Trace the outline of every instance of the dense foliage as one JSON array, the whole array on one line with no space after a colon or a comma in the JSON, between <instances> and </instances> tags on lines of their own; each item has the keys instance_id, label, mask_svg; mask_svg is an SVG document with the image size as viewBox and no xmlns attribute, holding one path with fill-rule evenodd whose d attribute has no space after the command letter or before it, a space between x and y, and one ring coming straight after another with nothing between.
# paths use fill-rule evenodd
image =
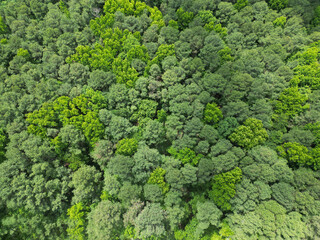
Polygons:
<instances>
[{"instance_id":1,"label":"dense foliage","mask_svg":"<svg viewBox=\"0 0 320 240\"><path fill-rule=\"evenodd\" d=\"M0 3L0 239L16 240L23 239L127 240L131 239L152 240L195 240L320 239L320 6L318 1L311 0L75 0L8 0Z\"/></svg>"}]
</instances>

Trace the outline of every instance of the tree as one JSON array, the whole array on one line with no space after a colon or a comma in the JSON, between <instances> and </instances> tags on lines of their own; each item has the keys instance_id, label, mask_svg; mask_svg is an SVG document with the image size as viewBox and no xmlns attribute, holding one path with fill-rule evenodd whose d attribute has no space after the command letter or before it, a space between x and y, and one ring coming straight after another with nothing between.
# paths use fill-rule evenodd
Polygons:
<instances>
[{"instance_id":1,"label":"tree","mask_svg":"<svg viewBox=\"0 0 320 240\"><path fill-rule=\"evenodd\" d=\"M152 100L142 100L139 105L139 109L132 115L131 120L134 121L139 120L137 121L142 121L146 118L152 119L154 118L156 114L156 110L158 105L158 103Z\"/></svg>"},{"instance_id":2,"label":"tree","mask_svg":"<svg viewBox=\"0 0 320 240\"><path fill-rule=\"evenodd\" d=\"M218 6L218 10L217 14L221 20L222 23L226 23L228 21L229 17L233 15L236 12L232 4L233 3L225 2L220 2Z\"/></svg>"},{"instance_id":3,"label":"tree","mask_svg":"<svg viewBox=\"0 0 320 240\"><path fill-rule=\"evenodd\" d=\"M181 197L181 193L178 191L170 190L166 195L164 201L167 211L167 217L169 224L171 230L175 230L178 229L178 225L186 216L186 212L185 205Z\"/></svg>"},{"instance_id":4,"label":"tree","mask_svg":"<svg viewBox=\"0 0 320 240\"><path fill-rule=\"evenodd\" d=\"M273 198L279 203L283 206L289 211L291 211L293 207L293 205L295 201L295 192L294 188L290 185L286 183L280 182L280 183L273 184L271 188L273 193L272 194Z\"/></svg>"},{"instance_id":5,"label":"tree","mask_svg":"<svg viewBox=\"0 0 320 240\"><path fill-rule=\"evenodd\" d=\"M132 184L131 183L126 181L127 182L124 182L122 187L120 189L118 196L118 198L122 203L124 207L129 207L131 202L134 201L139 200L141 195L142 190L141 186Z\"/></svg>"},{"instance_id":6,"label":"tree","mask_svg":"<svg viewBox=\"0 0 320 240\"><path fill-rule=\"evenodd\" d=\"M187 12L185 11L181 8L179 8L176 13L178 18L178 24L180 29L183 29L188 27L188 25L192 20L194 16L195 15L191 12Z\"/></svg>"},{"instance_id":7,"label":"tree","mask_svg":"<svg viewBox=\"0 0 320 240\"><path fill-rule=\"evenodd\" d=\"M261 120L256 119L252 118L248 118L244 123L244 124L238 127L229 137L230 140L235 143L244 148L249 149L253 147L261 144L265 142L268 137L267 131L263 128L263 125Z\"/></svg>"},{"instance_id":8,"label":"tree","mask_svg":"<svg viewBox=\"0 0 320 240\"><path fill-rule=\"evenodd\" d=\"M230 141L226 139L220 139L216 144L211 147L210 157L211 156L218 156L218 155L227 153L232 147L232 145Z\"/></svg>"},{"instance_id":9,"label":"tree","mask_svg":"<svg viewBox=\"0 0 320 240\"><path fill-rule=\"evenodd\" d=\"M105 132L105 138L109 139L114 142L119 141L130 136L131 135L136 131L136 128L132 125L128 119L122 116L118 116L113 113L111 112L113 111L107 111L106 109L102 109L99 113L99 119L106 125Z\"/></svg>"},{"instance_id":10,"label":"tree","mask_svg":"<svg viewBox=\"0 0 320 240\"><path fill-rule=\"evenodd\" d=\"M186 183L183 175L181 170L179 169L180 165L179 161L178 161L175 159L167 159L175 165L173 166L169 166L165 168L166 171L165 180L170 186L170 187L172 190L181 191L183 190L184 186Z\"/></svg>"},{"instance_id":11,"label":"tree","mask_svg":"<svg viewBox=\"0 0 320 240\"><path fill-rule=\"evenodd\" d=\"M138 143L136 139L132 138L131 139L127 138L120 140L117 145L117 148L116 153L127 156L131 156L136 152L138 147Z\"/></svg>"},{"instance_id":12,"label":"tree","mask_svg":"<svg viewBox=\"0 0 320 240\"><path fill-rule=\"evenodd\" d=\"M312 21L313 26L317 26L320 25L320 8L319 6L313 11L315 12L314 17Z\"/></svg>"},{"instance_id":13,"label":"tree","mask_svg":"<svg viewBox=\"0 0 320 240\"><path fill-rule=\"evenodd\" d=\"M80 239L207 240L220 239L319 239L320 185L319 175L320 159L320 76L319 72L320 41L318 8L315 0L235 0L229 1L213 0L143 0L7 0L0 3L0 239L37 239L41 240Z\"/></svg>"},{"instance_id":14,"label":"tree","mask_svg":"<svg viewBox=\"0 0 320 240\"><path fill-rule=\"evenodd\" d=\"M71 171L63 166L61 167L47 141L42 141L40 137L33 136L29 136L26 131L11 135L11 140L7 146L7 160L1 163L0 194L0 207L5 211L1 215L2 220L1 229L1 235L10 238L16 238L32 236L41 239L52 239L61 237L66 238L65 226L67 225L66 219L57 223L57 216L59 216L69 208L70 200L67 196L72 194L69 186ZM16 230L10 233L10 229Z\"/></svg>"},{"instance_id":15,"label":"tree","mask_svg":"<svg viewBox=\"0 0 320 240\"><path fill-rule=\"evenodd\" d=\"M102 91L107 90L110 85L111 87L111 84L115 83L115 76L114 74L110 72L105 72L100 70L96 70L92 72L91 71L90 77L88 80L88 86L92 88L93 90L97 90Z\"/></svg>"},{"instance_id":16,"label":"tree","mask_svg":"<svg viewBox=\"0 0 320 240\"><path fill-rule=\"evenodd\" d=\"M153 202L162 202L163 200L163 195L162 190L160 186L155 184L151 184L147 183L148 184L144 185L144 196L146 200Z\"/></svg>"},{"instance_id":17,"label":"tree","mask_svg":"<svg viewBox=\"0 0 320 240\"><path fill-rule=\"evenodd\" d=\"M62 0L60 0L59 5L61 11L69 18L70 18L70 13L67 6L66 5Z\"/></svg>"},{"instance_id":18,"label":"tree","mask_svg":"<svg viewBox=\"0 0 320 240\"><path fill-rule=\"evenodd\" d=\"M259 181L252 182L244 176L241 182L237 187L237 192L234 198L230 200L230 202L232 206L233 212L243 213L247 213L252 211L257 207L257 203L270 199L271 199L271 195L272 193L271 189L269 185L263 182Z\"/></svg>"},{"instance_id":19,"label":"tree","mask_svg":"<svg viewBox=\"0 0 320 240\"><path fill-rule=\"evenodd\" d=\"M287 18L284 16L280 16L282 17L279 17L275 20L273 22L274 26L277 26L284 27L285 23L286 25Z\"/></svg>"},{"instance_id":20,"label":"tree","mask_svg":"<svg viewBox=\"0 0 320 240\"><path fill-rule=\"evenodd\" d=\"M7 26L4 21L1 15L0 17L0 34L3 34L7 32Z\"/></svg>"},{"instance_id":21,"label":"tree","mask_svg":"<svg viewBox=\"0 0 320 240\"><path fill-rule=\"evenodd\" d=\"M56 152L71 169L75 170L79 168L82 164L88 161L88 158L85 156L87 152L87 146L85 138L81 131L72 125L67 125L60 129L62 130L59 133L51 142L54 147ZM52 135L54 137L58 131L56 129L48 129L48 135Z\"/></svg>"},{"instance_id":22,"label":"tree","mask_svg":"<svg viewBox=\"0 0 320 240\"><path fill-rule=\"evenodd\" d=\"M188 164L188 163L194 166L198 164L199 160L204 156L200 154L196 155L194 151L189 148L185 148L178 151L176 150L178 149L170 148L168 151L171 155L178 159L184 164Z\"/></svg>"},{"instance_id":23,"label":"tree","mask_svg":"<svg viewBox=\"0 0 320 240\"><path fill-rule=\"evenodd\" d=\"M211 32L205 39L203 48L201 48L200 52L200 56L203 61L211 72L213 72L218 69L218 68L223 62L223 61L227 60L226 56L223 52L224 46L223 40L220 37L215 31L211 31Z\"/></svg>"},{"instance_id":24,"label":"tree","mask_svg":"<svg viewBox=\"0 0 320 240\"><path fill-rule=\"evenodd\" d=\"M296 212L291 212L287 215L285 208L273 200L269 200L262 203L252 212L243 215L235 213L228 219L231 227L234 232L233 237L237 239L242 238L250 239L251 236L256 236L258 233L260 237L270 238L275 238L279 237L285 239L299 238L303 238L309 234L307 228L303 223L301 219L302 215ZM241 221L244 217L247 221Z\"/></svg>"},{"instance_id":25,"label":"tree","mask_svg":"<svg viewBox=\"0 0 320 240\"><path fill-rule=\"evenodd\" d=\"M197 228L198 222L196 218L192 218L192 219L186 226L184 230L179 230L175 231L175 239L179 240L188 239L192 240L199 239L199 236L196 236L195 233Z\"/></svg>"},{"instance_id":26,"label":"tree","mask_svg":"<svg viewBox=\"0 0 320 240\"><path fill-rule=\"evenodd\" d=\"M180 33L180 40L181 42L185 42L190 44L190 49L191 49L193 54L198 54L201 50L203 47L205 39L208 34L208 33L203 27L199 26L195 26L195 27L185 29L185 30Z\"/></svg>"},{"instance_id":27,"label":"tree","mask_svg":"<svg viewBox=\"0 0 320 240\"><path fill-rule=\"evenodd\" d=\"M0 129L0 163L1 163L6 159L5 154L5 148L8 142L7 136L6 135L4 131L2 130L4 129Z\"/></svg>"},{"instance_id":28,"label":"tree","mask_svg":"<svg viewBox=\"0 0 320 240\"><path fill-rule=\"evenodd\" d=\"M290 131L282 136L282 140L285 142L295 142L308 147L312 147L310 146L314 144L315 138L311 131L309 130L305 130L298 127L293 127Z\"/></svg>"},{"instance_id":29,"label":"tree","mask_svg":"<svg viewBox=\"0 0 320 240\"><path fill-rule=\"evenodd\" d=\"M73 174L71 183L74 188L73 193L74 195L72 200L75 204L81 202L89 204L95 202L99 197L98 193L99 194L101 190L100 180L101 176L101 173L94 168L96 167L84 165L75 172Z\"/></svg>"},{"instance_id":30,"label":"tree","mask_svg":"<svg viewBox=\"0 0 320 240\"><path fill-rule=\"evenodd\" d=\"M219 174L215 176L213 182L212 186L212 190L209 193L210 198L212 199L217 206L221 208L221 210L226 211L231 210L230 199L234 197L236 192L235 187L236 189L235 184L239 183L242 177L242 172L240 168L236 167L236 168L228 172Z\"/></svg>"},{"instance_id":31,"label":"tree","mask_svg":"<svg viewBox=\"0 0 320 240\"><path fill-rule=\"evenodd\" d=\"M196 217L198 221L198 225L196 230L195 235L200 236L205 230L209 228L210 225L215 227L219 227L220 219L222 215L222 213L219 209L213 202L207 201L203 203L199 202L197 204L197 212Z\"/></svg>"},{"instance_id":32,"label":"tree","mask_svg":"<svg viewBox=\"0 0 320 240\"><path fill-rule=\"evenodd\" d=\"M266 183L274 182L278 179L277 178L276 174L272 167L267 164L252 164L248 166L243 168L243 172L249 179L254 180L258 180L262 181Z\"/></svg>"},{"instance_id":33,"label":"tree","mask_svg":"<svg viewBox=\"0 0 320 240\"><path fill-rule=\"evenodd\" d=\"M220 135L224 137L228 137L239 125L239 124L236 118L232 117L227 117L220 121L217 129Z\"/></svg>"},{"instance_id":34,"label":"tree","mask_svg":"<svg viewBox=\"0 0 320 240\"><path fill-rule=\"evenodd\" d=\"M142 182L147 182L150 176L151 172L152 172L160 165L162 161L162 157L156 149L150 149L149 147L145 146L141 146L134 155L133 157L134 161L134 165L132 169L133 175L134 173L135 182L141 183Z\"/></svg>"},{"instance_id":35,"label":"tree","mask_svg":"<svg viewBox=\"0 0 320 240\"><path fill-rule=\"evenodd\" d=\"M218 157L213 157L212 160L211 160L214 167L214 173L218 173L225 172L232 170L237 164L237 162L239 159L230 149L226 154L217 156Z\"/></svg>"},{"instance_id":36,"label":"tree","mask_svg":"<svg viewBox=\"0 0 320 240\"><path fill-rule=\"evenodd\" d=\"M210 124L214 124L218 122L223 116L221 111L215 103L210 104L208 103L204 111L204 121Z\"/></svg>"},{"instance_id":37,"label":"tree","mask_svg":"<svg viewBox=\"0 0 320 240\"><path fill-rule=\"evenodd\" d=\"M200 184L204 184L210 181L212 178L214 174L214 169L215 171L213 160L209 158L203 158L199 161L198 168L198 181Z\"/></svg>"},{"instance_id":38,"label":"tree","mask_svg":"<svg viewBox=\"0 0 320 240\"><path fill-rule=\"evenodd\" d=\"M193 166L189 164L187 164L181 168L181 172L183 176L184 184L189 185L196 185L197 181L197 174L198 168Z\"/></svg>"},{"instance_id":39,"label":"tree","mask_svg":"<svg viewBox=\"0 0 320 240\"><path fill-rule=\"evenodd\" d=\"M160 33L160 37L161 41L165 41L163 43L169 44L173 44L174 43L178 40L179 30L170 26L165 27L161 28Z\"/></svg>"},{"instance_id":40,"label":"tree","mask_svg":"<svg viewBox=\"0 0 320 240\"><path fill-rule=\"evenodd\" d=\"M270 7L275 10L279 10L278 11L287 7L288 3L288 0L269 0L268 2Z\"/></svg>"},{"instance_id":41,"label":"tree","mask_svg":"<svg viewBox=\"0 0 320 240\"><path fill-rule=\"evenodd\" d=\"M222 112L225 117L234 117L238 120L236 121L242 122L246 120L251 114L248 104L242 101L237 101L233 102L230 102L226 105L222 107Z\"/></svg>"},{"instance_id":42,"label":"tree","mask_svg":"<svg viewBox=\"0 0 320 240\"><path fill-rule=\"evenodd\" d=\"M113 154L113 149L114 151L113 145L110 141L106 140L99 140L95 145L94 149L90 154L94 161L98 163L99 166L103 169L105 168L108 162L111 158Z\"/></svg>"},{"instance_id":43,"label":"tree","mask_svg":"<svg viewBox=\"0 0 320 240\"><path fill-rule=\"evenodd\" d=\"M149 180L148 178L148 183L151 184L155 184L159 186L162 190L163 194L167 193L169 190L169 185L164 181L164 177L166 172L165 170L161 168L156 168L151 174Z\"/></svg>"},{"instance_id":44,"label":"tree","mask_svg":"<svg viewBox=\"0 0 320 240\"><path fill-rule=\"evenodd\" d=\"M166 70L164 74L162 76L163 81L165 85L165 86L169 86L182 82L185 78L186 77L184 69L180 67L174 67L171 69Z\"/></svg>"},{"instance_id":45,"label":"tree","mask_svg":"<svg viewBox=\"0 0 320 240\"><path fill-rule=\"evenodd\" d=\"M131 205L124 214L123 217L124 226L126 227L130 225L134 226L138 215L143 209L144 205L144 202L138 201L140 200L134 201L135 200L131 201Z\"/></svg>"},{"instance_id":46,"label":"tree","mask_svg":"<svg viewBox=\"0 0 320 240\"><path fill-rule=\"evenodd\" d=\"M142 135L143 138L149 146L160 146L166 141L165 136L166 133L162 123L157 120L151 120L147 122ZM158 112L158 118L159 116L159 110Z\"/></svg>"},{"instance_id":47,"label":"tree","mask_svg":"<svg viewBox=\"0 0 320 240\"><path fill-rule=\"evenodd\" d=\"M320 122L315 122L317 123L311 123L307 124L304 128L306 130L310 130L315 138L314 142L317 146L320 142Z\"/></svg>"},{"instance_id":48,"label":"tree","mask_svg":"<svg viewBox=\"0 0 320 240\"><path fill-rule=\"evenodd\" d=\"M291 87L286 89L280 94L279 99L276 103L276 107L275 112L279 114L284 113L290 117L291 117L304 111L308 109L309 109L310 105L304 103L308 100L308 96L310 92L310 90L306 89L300 89L297 87Z\"/></svg>"},{"instance_id":49,"label":"tree","mask_svg":"<svg viewBox=\"0 0 320 240\"><path fill-rule=\"evenodd\" d=\"M150 203L152 204L147 204L138 216L136 220L135 225L137 232L138 236L143 238L156 237L161 237L165 235L165 231L166 231L164 222L165 220L165 213L161 207L159 203Z\"/></svg>"},{"instance_id":50,"label":"tree","mask_svg":"<svg viewBox=\"0 0 320 240\"><path fill-rule=\"evenodd\" d=\"M97 206L88 214L88 225L87 229L88 239L115 239L119 236L121 231L123 227L123 223L121 218L122 208L121 203L113 203L107 200L108 201L103 201L99 202Z\"/></svg>"},{"instance_id":51,"label":"tree","mask_svg":"<svg viewBox=\"0 0 320 240\"><path fill-rule=\"evenodd\" d=\"M309 153L309 150L304 146L298 143L294 142L288 142L281 145L283 146L278 147L279 155L285 158L291 163L295 166L310 166L316 169L318 169L319 165L319 158L313 158L312 153ZM316 152L314 150L314 156L316 156Z\"/></svg>"},{"instance_id":52,"label":"tree","mask_svg":"<svg viewBox=\"0 0 320 240\"><path fill-rule=\"evenodd\" d=\"M236 73L231 77L231 81L228 82L226 86L226 90L225 91L224 96L227 102L236 101L242 100L243 102L247 98L249 91L254 80L249 73L242 73L238 72L240 73Z\"/></svg>"},{"instance_id":53,"label":"tree","mask_svg":"<svg viewBox=\"0 0 320 240\"><path fill-rule=\"evenodd\" d=\"M71 100L69 97L64 96L57 98L54 102L45 102L40 109L28 114L27 115L27 121L29 122L28 131L33 134L43 137L47 137L47 128L60 128L67 125L73 125L77 128L83 131L83 133L91 147L97 142L103 133L103 125L98 118L98 111L106 106L106 100L100 93L89 89L86 93Z\"/></svg>"},{"instance_id":54,"label":"tree","mask_svg":"<svg viewBox=\"0 0 320 240\"><path fill-rule=\"evenodd\" d=\"M236 10L240 11L240 10L248 5L248 0L237 0L236 4L234 6Z\"/></svg>"},{"instance_id":55,"label":"tree","mask_svg":"<svg viewBox=\"0 0 320 240\"><path fill-rule=\"evenodd\" d=\"M85 220L87 213L88 208L84 206L82 202L78 202L78 203L74 205L70 208L68 210L69 220L67 232L72 239L80 240L84 240L86 236L85 228L87 223L86 218Z\"/></svg>"},{"instance_id":56,"label":"tree","mask_svg":"<svg viewBox=\"0 0 320 240\"><path fill-rule=\"evenodd\" d=\"M131 157L122 155L115 155L115 156L111 158L109 162L105 171L116 177L119 180L123 182L126 181L132 181L133 176L132 173L132 168L134 165L133 159Z\"/></svg>"}]
</instances>

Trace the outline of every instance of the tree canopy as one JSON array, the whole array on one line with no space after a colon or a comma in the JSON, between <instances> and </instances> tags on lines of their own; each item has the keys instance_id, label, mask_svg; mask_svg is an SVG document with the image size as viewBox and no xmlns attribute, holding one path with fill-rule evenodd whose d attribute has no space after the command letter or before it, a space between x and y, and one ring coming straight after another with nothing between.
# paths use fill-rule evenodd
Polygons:
<instances>
[{"instance_id":1,"label":"tree canopy","mask_svg":"<svg viewBox=\"0 0 320 240\"><path fill-rule=\"evenodd\" d=\"M320 239L320 1L310 0L25 0L0 1L0 239L79 240L91 239L130 240L191 240Z\"/></svg>"}]
</instances>

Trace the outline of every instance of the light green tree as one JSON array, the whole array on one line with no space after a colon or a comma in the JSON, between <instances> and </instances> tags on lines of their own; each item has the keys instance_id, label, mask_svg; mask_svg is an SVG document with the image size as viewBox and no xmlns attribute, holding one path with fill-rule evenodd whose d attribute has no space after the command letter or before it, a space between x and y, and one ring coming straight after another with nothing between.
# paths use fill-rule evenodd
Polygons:
<instances>
[{"instance_id":1,"label":"light green tree","mask_svg":"<svg viewBox=\"0 0 320 240\"><path fill-rule=\"evenodd\" d=\"M267 140L268 136L267 132L263 127L262 121L254 118L248 118L242 125L235 129L234 133L232 133L229 137L230 140L238 145L247 149L250 149L255 146L259 145L263 143Z\"/></svg>"}]
</instances>

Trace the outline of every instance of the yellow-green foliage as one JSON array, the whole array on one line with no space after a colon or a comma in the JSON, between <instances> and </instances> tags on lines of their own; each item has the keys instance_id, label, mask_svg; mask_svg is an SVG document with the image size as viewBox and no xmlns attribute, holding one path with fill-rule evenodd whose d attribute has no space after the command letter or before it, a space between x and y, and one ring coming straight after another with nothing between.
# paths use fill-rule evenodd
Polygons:
<instances>
[{"instance_id":1,"label":"yellow-green foliage","mask_svg":"<svg viewBox=\"0 0 320 240\"><path fill-rule=\"evenodd\" d=\"M5 149L8 142L8 139L6 134L3 130L3 129L0 128L0 163L4 161L6 159L5 154Z\"/></svg>"},{"instance_id":2,"label":"yellow-green foliage","mask_svg":"<svg viewBox=\"0 0 320 240\"><path fill-rule=\"evenodd\" d=\"M79 202L68 209L67 215L69 216L68 226L67 231L71 239L78 240L84 240L86 239L85 230L86 220L86 216L88 211L88 207L84 206L82 202Z\"/></svg>"},{"instance_id":3,"label":"yellow-green foliage","mask_svg":"<svg viewBox=\"0 0 320 240\"><path fill-rule=\"evenodd\" d=\"M239 183L242 178L242 171L240 168L236 167L236 168L228 172L219 174L215 176L213 181L212 190L209 194L210 197L215 203L218 206L224 211L230 210L231 208L230 199L234 197L236 193L236 184Z\"/></svg>"},{"instance_id":4,"label":"yellow-green foliage","mask_svg":"<svg viewBox=\"0 0 320 240\"><path fill-rule=\"evenodd\" d=\"M175 48L174 44L169 45L167 44L161 44L158 48L156 55L153 59L148 62L148 65L145 70L145 75L148 76L149 71L151 67L154 64L158 64L159 66L161 62L168 56L174 56L175 54Z\"/></svg>"},{"instance_id":5,"label":"yellow-green foliage","mask_svg":"<svg viewBox=\"0 0 320 240\"><path fill-rule=\"evenodd\" d=\"M131 239L135 239L134 238L136 235L136 231L134 227L129 225L125 228L124 233L124 239L129 239L127 240Z\"/></svg>"},{"instance_id":6,"label":"yellow-green foliage","mask_svg":"<svg viewBox=\"0 0 320 240\"><path fill-rule=\"evenodd\" d=\"M152 172L148 181L148 183L152 184L156 184L160 186L163 192L163 194L167 193L169 190L169 184L165 182L164 178L166 171L163 169L159 167Z\"/></svg>"},{"instance_id":7,"label":"yellow-green foliage","mask_svg":"<svg viewBox=\"0 0 320 240\"><path fill-rule=\"evenodd\" d=\"M223 27L222 27L220 23L217 23L217 19L213 16L212 12L207 10L202 10L201 12L200 10L196 16L196 18L200 18L201 20L205 25L204 24L204 29L210 32L210 31L214 31L220 35L221 37L225 37L227 34L227 28Z\"/></svg>"},{"instance_id":8,"label":"yellow-green foliage","mask_svg":"<svg viewBox=\"0 0 320 240\"><path fill-rule=\"evenodd\" d=\"M239 11L243 8L247 6L248 4L248 0L237 0L236 4L234 4L235 9L237 9Z\"/></svg>"},{"instance_id":9,"label":"yellow-green foliage","mask_svg":"<svg viewBox=\"0 0 320 240\"><path fill-rule=\"evenodd\" d=\"M194 16L194 14L193 12L189 12L185 11L181 8L179 8L176 13L178 18L178 24L180 29L183 29L188 27L189 23L193 20Z\"/></svg>"},{"instance_id":10,"label":"yellow-green foliage","mask_svg":"<svg viewBox=\"0 0 320 240\"><path fill-rule=\"evenodd\" d=\"M293 60L298 61L298 65L294 69L294 76L289 83L293 86L305 87L309 87L313 90L315 90L320 89L320 66L319 62L320 58L319 59L320 45L319 47L320 42L316 42L304 51L302 52L297 53L292 59Z\"/></svg>"},{"instance_id":11,"label":"yellow-green foliage","mask_svg":"<svg viewBox=\"0 0 320 240\"><path fill-rule=\"evenodd\" d=\"M276 18L273 22L273 23L275 27L277 26L284 27L286 23L287 19L285 16L283 16Z\"/></svg>"},{"instance_id":12,"label":"yellow-green foliage","mask_svg":"<svg viewBox=\"0 0 320 240\"><path fill-rule=\"evenodd\" d=\"M98 69L106 71L112 70L116 75L118 83L125 83L129 86L132 87L138 76L137 71L131 67L131 61L135 58L139 59L145 62L149 61L149 56L145 47L139 43L140 34L133 34L127 30L122 31L117 28L113 29L109 28L102 34L103 44L98 43L92 48L88 46L78 46L76 49L76 53L65 60L69 63L74 62L79 62L85 65L89 65L91 69ZM121 57L117 56L121 53Z\"/></svg>"},{"instance_id":13,"label":"yellow-green foliage","mask_svg":"<svg viewBox=\"0 0 320 240\"><path fill-rule=\"evenodd\" d=\"M129 15L139 16L146 10L150 15L152 21L151 25L156 24L161 27L165 25L161 11L156 7L151 7L147 5L143 2L134 0L107 0L106 2L105 0L104 10L105 16L107 16L113 18L116 11L122 12L126 15L131 16Z\"/></svg>"},{"instance_id":14,"label":"yellow-green foliage","mask_svg":"<svg viewBox=\"0 0 320 240\"><path fill-rule=\"evenodd\" d=\"M306 88L291 87L286 89L280 94L279 98L276 102L275 111L275 113L280 114L284 113L285 114L290 117L292 117L308 109L309 109L310 105L305 102L309 99L310 90Z\"/></svg>"},{"instance_id":15,"label":"yellow-green foliage","mask_svg":"<svg viewBox=\"0 0 320 240\"><path fill-rule=\"evenodd\" d=\"M176 158L180 160L183 164L187 164L188 163L194 166L195 166L199 163L200 159L204 156L201 154L196 154L193 150L189 148L185 148L178 151L174 148L172 147L168 149L168 153L169 153Z\"/></svg>"},{"instance_id":16,"label":"yellow-green foliage","mask_svg":"<svg viewBox=\"0 0 320 240\"><path fill-rule=\"evenodd\" d=\"M131 120L134 121L139 121L140 126L150 119L152 119L156 116L158 103L157 102L152 100L145 99L140 102L139 109L131 116Z\"/></svg>"},{"instance_id":17,"label":"yellow-green foliage","mask_svg":"<svg viewBox=\"0 0 320 240\"><path fill-rule=\"evenodd\" d=\"M2 34L6 33L8 29L7 26L4 21L1 15L0 16L0 34Z\"/></svg>"},{"instance_id":18,"label":"yellow-green foliage","mask_svg":"<svg viewBox=\"0 0 320 240\"><path fill-rule=\"evenodd\" d=\"M150 59L145 46L141 44L141 37L139 32L132 33L127 30L123 31L117 28L112 28L114 21L114 16L115 12L119 11L129 16L131 15L140 16L145 11L149 12L152 21L150 25L157 24L159 28L165 25L162 18L162 14L156 7L152 8L148 6L143 2L131 0L121 0L117 1L113 0L106 0L104 7L104 15L100 17L90 21L90 27L94 33L100 40L95 43L93 47L80 45L76 49L76 53L66 59L66 63L79 62L88 66L92 69L98 69L106 71L111 71L116 74L118 84L119 83L125 83L129 88L134 86L139 74L131 65L132 59L138 59L146 63L148 63Z\"/></svg>"},{"instance_id":19,"label":"yellow-green foliage","mask_svg":"<svg viewBox=\"0 0 320 240\"><path fill-rule=\"evenodd\" d=\"M254 118L249 118L242 124L244 125L239 126L229 137L230 140L238 145L247 149L251 149L253 147L261 144L265 142L268 137L267 131L263 128L263 126L262 121Z\"/></svg>"},{"instance_id":20,"label":"yellow-green foliage","mask_svg":"<svg viewBox=\"0 0 320 240\"><path fill-rule=\"evenodd\" d=\"M9 41L5 38L1 38L3 39L0 39L0 44L7 44L8 42Z\"/></svg>"},{"instance_id":21,"label":"yellow-green foliage","mask_svg":"<svg viewBox=\"0 0 320 240\"><path fill-rule=\"evenodd\" d=\"M131 156L137 151L138 145L138 141L136 139L132 138L126 138L121 140L120 140L117 145L117 148L116 153L123 155L130 156Z\"/></svg>"},{"instance_id":22,"label":"yellow-green foliage","mask_svg":"<svg viewBox=\"0 0 320 240\"><path fill-rule=\"evenodd\" d=\"M183 240L187 239L194 240L199 239L199 237L195 236L195 232L198 224L198 222L196 218L193 218L186 226L184 230L179 230L175 231L174 235L176 240Z\"/></svg>"},{"instance_id":23,"label":"yellow-green foliage","mask_svg":"<svg viewBox=\"0 0 320 240\"><path fill-rule=\"evenodd\" d=\"M59 5L60 10L69 18L70 18L70 13L66 4L64 1L60 0Z\"/></svg>"},{"instance_id":24,"label":"yellow-green foliage","mask_svg":"<svg viewBox=\"0 0 320 240\"><path fill-rule=\"evenodd\" d=\"M213 104L208 103L204 111L204 121L210 124L214 124L218 122L223 117L222 112L219 107L218 107L216 103L211 103Z\"/></svg>"},{"instance_id":25,"label":"yellow-green foliage","mask_svg":"<svg viewBox=\"0 0 320 240\"><path fill-rule=\"evenodd\" d=\"M221 26L223 25L219 24L221 23L217 24L214 26L214 31L218 33L221 37L223 37L227 36L227 30L228 32L227 28Z\"/></svg>"},{"instance_id":26,"label":"yellow-green foliage","mask_svg":"<svg viewBox=\"0 0 320 240\"><path fill-rule=\"evenodd\" d=\"M293 164L297 166L308 166L312 167L316 170L320 169L320 147L313 148L310 152L308 148L299 143L293 142L287 142L277 148L279 155L286 159Z\"/></svg>"},{"instance_id":27,"label":"yellow-green foliage","mask_svg":"<svg viewBox=\"0 0 320 240\"><path fill-rule=\"evenodd\" d=\"M141 60L146 63L149 59L146 47L139 43L140 33L132 33L127 30L123 31L117 28L113 29L109 28L100 33L101 37L103 40L103 44L97 43L92 47L79 45L76 49L76 53L65 60L69 63L78 62L87 65L92 69L98 69L106 71L112 70L116 75L118 83L124 83L131 87L133 87L138 75L137 71L131 67L131 61L136 58ZM119 55L121 52L121 58Z\"/></svg>"},{"instance_id":28,"label":"yellow-green foliage","mask_svg":"<svg viewBox=\"0 0 320 240\"><path fill-rule=\"evenodd\" d=\"M224 221L222 222L220 227L221 227L218 233L216 232L213 234L210 240L227 240L231 238L228 238L234 234L232 230L226 221Z\"/></svg>"},{"instance_id":29,"label":"yellow-green foliage","mask_svg":"<svg viewBox=\"0 0 320 240\"><path fill-rule=\"evenodd\" d=\"M102 200L106 200L113 201L115 199L114 196L113 196L106 191L102 191L102 195L101 193L100 198Z\"/></svg>"},{"instance_id":30,"label":"yellow-green foliage","mask_svg":"<svg viewBox=\"0 0 320 240\"><path fill-rule=\"evenodd\" d=\"M30 54L29 54L28 50L21 48L19 48L17 52L17 56L21 56L27 59L30 58Z\"/></svg>"},{"instance_id":31,"label":"yellow-green foliage","mask_svg":"<svg viewBox=\"0 0 320 240\"><path fill-rule=\"evenodd\" d=\"M106 107L106 99L102 96L100 92L96 92L91 89L86 91L86 93L72 99L66 96L59 97L54 101L45 103L40 109L26 115L27 117L27 122L29 122L28 131L33 134L43 137L47 137L47 128L60 128L67 125L73 125L82 131L89 144L93 147L95 142L96 142L104 135L104 127L98 117L99 110ZM52 142L56 145L59 145L57 138Z\"/></svg>"},{"instance_id":32,"label":"yellow-green foliage","mask_svg":"<svg viewBox=\"0 0 320 240\"><path fill-rule=\"evenodd\" d=\"M226 47L218 51L219 56L220 54L221 60L221 64L222 64L228 61L233 61L234 59L235 58L231 56L231 49L228 47Z\"/></svg>"}]
</instances>

